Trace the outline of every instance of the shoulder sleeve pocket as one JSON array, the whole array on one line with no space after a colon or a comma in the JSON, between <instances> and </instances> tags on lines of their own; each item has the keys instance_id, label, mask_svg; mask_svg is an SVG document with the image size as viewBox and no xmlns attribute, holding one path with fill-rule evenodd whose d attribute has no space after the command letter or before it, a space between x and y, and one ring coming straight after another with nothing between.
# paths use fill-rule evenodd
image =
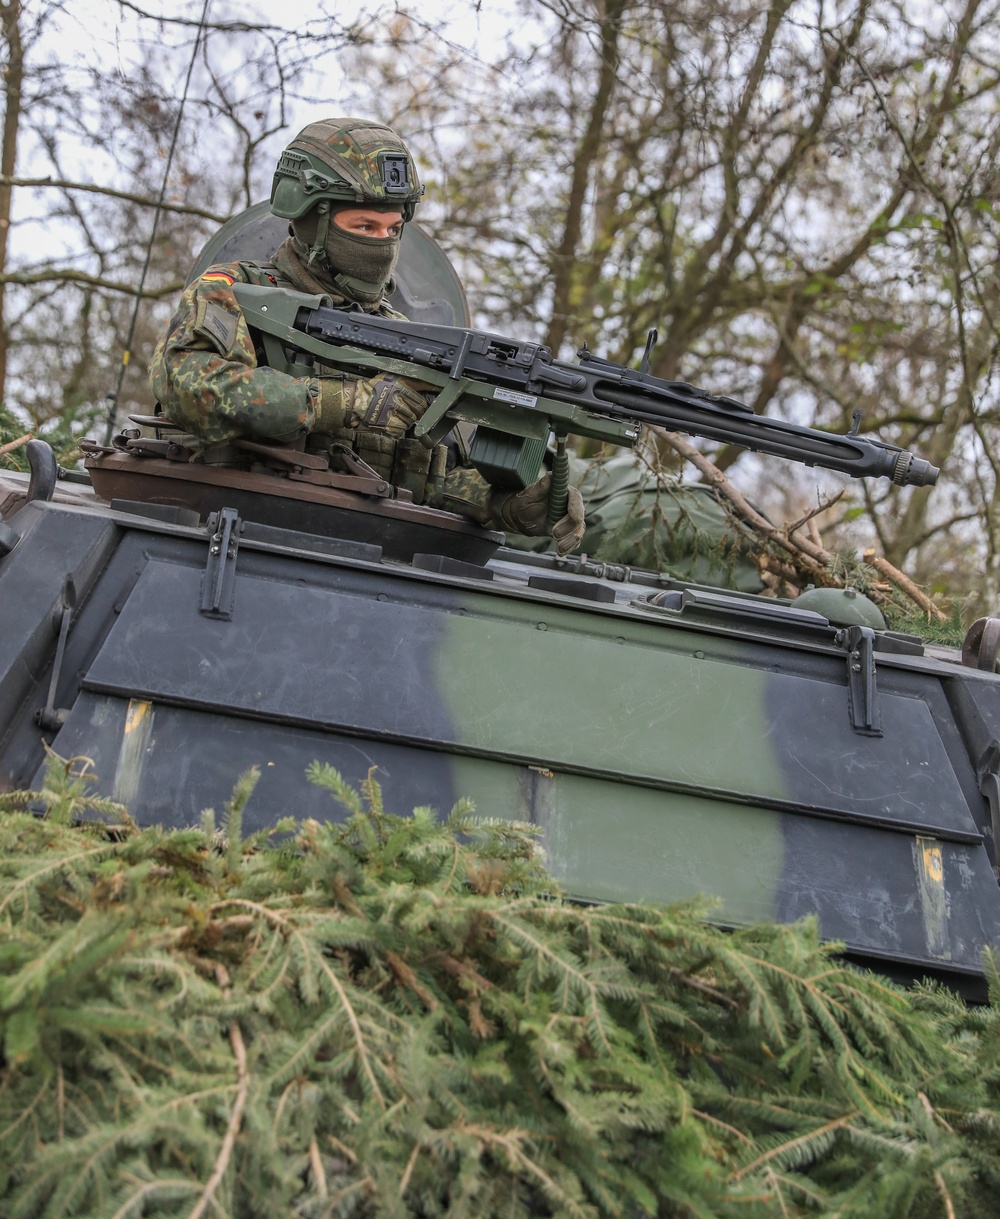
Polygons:
<instances>
[{"instance_id":1,"label":"shoulder sleeve pocket","mask_svg":"<svg viewBox=\"0 0 1000 1219\"><path fill-rule=\"evenodd\" d=\"M201 300L198 304L194 329L194 334L204 339L222 355L227 357L231 352L236 341L237 329L237 318L218 303Z\"/></svg>"}]
</instances>

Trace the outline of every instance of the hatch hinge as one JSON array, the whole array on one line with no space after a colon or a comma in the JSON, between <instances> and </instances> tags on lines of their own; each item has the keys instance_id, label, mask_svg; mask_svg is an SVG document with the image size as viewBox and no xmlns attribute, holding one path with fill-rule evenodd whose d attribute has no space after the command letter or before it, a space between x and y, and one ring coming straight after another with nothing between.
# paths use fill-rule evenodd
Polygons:
<instances>
[{"instance_id":1,"label":"hatch hinge","mask_svg":"<svg viewBox=\"0 0 1000 1219\"><path fill-rule=\"evenodd\" d=\"M223 508L220 512L211 514L207 522L212 531L209 541L209 553L201 585L200 612L207 616L229 621L233 614L236 578L236 563L239 539L244 527L235 508Z\"/></svg>"},{"instance_id":2,"label":"hatch hinge","mask_svg":"<svg viewBox=\"0 0 1000 1219\"><path fill-rule=\"evenodd\" d=\"M1000 881L1000 741L993 739L983 752L977 770L977 776L980 792L988 803L993 840L994 856L993 871L995 876Z\"/></svg>"},{"instance_id":3,"label":"hatch hinge","mask_svg":"<svg viewBox=\"0 0 1000 1219\"><path fill-rule=\"evenodd\" d=\"M838 645L845 648L847 652L849 706L852 726L858 732L873 736L882 736L881 713L876 678L874 630L868 626L852 625L837 632L835 640Z\"/></svg>"},{"instance_id":4,"label":"hatch hinge","mask_svg":"<svg viewBox=\"0 0 1000 1219\"><path fill-rule=\"evenodd\" d=\"M68 715L68 710L55 707L55 699L61 674L67 639L77 599L75 585L72 576L67 575L63 583L58 610L59 616L58 638L45 707L37 709L33 717L35 725L47 732L58 732Z\"/></svg>"}]
</instances>

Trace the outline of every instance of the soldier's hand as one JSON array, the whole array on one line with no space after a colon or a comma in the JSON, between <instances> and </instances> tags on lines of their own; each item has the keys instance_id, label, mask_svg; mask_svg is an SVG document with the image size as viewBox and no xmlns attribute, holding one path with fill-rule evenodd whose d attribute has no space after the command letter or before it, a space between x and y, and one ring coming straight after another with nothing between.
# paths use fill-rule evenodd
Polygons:
<instances>
[{"instance_id":1,"label":"soldier's hand","mask_svg":"<svg viewBox=\"0 0 1000 1219\"><path fill-rule=\"evenodd\" d=\"M537 482L517 493L496 493L493 499L493 517L498 526L511 531L537 537L550 535L550 530L547 521L551 474L547 474ZM551 535L559 555L569 554L580 545L585 530L585 515L583 499L576 487L569 486L566 514L551 527Z\"/></svg>"},{"instance_id":2,"label":"soldier's hand","mask_svg":"<svg viewBox=\"0 0 1000 1219\"><path fill-rule=\"evenodd\" d=\"M429 400L416 384L405 378L386 373L357 382L354 405L347 421L351 427L385 433L394 438L402 437L423 415L429 404Z\"/></svg>"}]
</instances>

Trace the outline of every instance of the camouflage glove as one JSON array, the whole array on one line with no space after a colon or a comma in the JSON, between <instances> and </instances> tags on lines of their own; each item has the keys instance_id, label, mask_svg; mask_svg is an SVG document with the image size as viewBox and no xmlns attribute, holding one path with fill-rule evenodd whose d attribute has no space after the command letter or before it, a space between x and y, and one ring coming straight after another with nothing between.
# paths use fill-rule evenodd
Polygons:
<instances>
[{"instance_id":1,"label":"camouflage glove","mask_svg":"<svg viewBox=\"0 0 1000 1219\"><path fill-rule=\"evenodd\" d=\"M493 520L498 527L530 536L539 537L550 535L547 519L551 474L546 474L542 479L517 493L494 493L491 512ZM583 499L576 487L569 486L566 513L550 530L558 555L566 555L578 547L584 534L585 518Z\"/></svg>"},{"instance_id":2,"label":"camouflage glove","mask_svg":"<svg viewBox=\"0 0 1000 1219\"><path fill-rule=\"evenodd\" d=\"M334 432L345 426L358 429L383 433L395 438L402 437L427 409L428 400L415 383L391 374L381 374L372 378L353 380L334 378L320 378L314 431Z\"/></svg>"}]
</instances>

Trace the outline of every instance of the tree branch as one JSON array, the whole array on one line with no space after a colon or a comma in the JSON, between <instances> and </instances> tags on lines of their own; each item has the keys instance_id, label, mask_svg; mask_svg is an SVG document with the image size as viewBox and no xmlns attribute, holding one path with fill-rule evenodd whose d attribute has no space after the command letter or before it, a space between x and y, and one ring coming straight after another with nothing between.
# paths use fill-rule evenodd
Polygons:
<instances>
[{"instance_id":1,"label":"tree branch","mask_svg":"<svg viewBox=\"0 0 1000 1219\"><path fill-rule=\"evenodd\" d=\"M198 1201L189 1213L188 1219L201 1219L212 1200L229 1164L242 1121L243 1112L249 1093L250 1078L248 1069L246 1049L238 1022L234 1019L230 1024L229 1031L230 1040L237 1066L237 1093L226 1132L212 1173ZM224 966L220 964L217 968L217 975L227 997L230 990L229 978Z\"/></svg>"},{"instance_id":2,"label":"tree branch","mask_svg":"<svg viewBox=\"0 0 1000 1219\"><path fill-rule=\"evenodd\" d=\"M694 446L677 434L660 428L651 429L701 472L706 481L720 493L732 506L740 518L750 525L757 532L793 556L797 562L814 574L818 574L828 568L833 559L832 553L804 538L792 539L786 529L776 527L752 507L718 468Z\"/></svg>"},{"instance_id":3,"label":"tree branch","mask_svg":"<svg viewBox=\"0 0 1000 1219\"><path fill-rule=\"evenodd\" d=\"M947 622L948 615L938 608L922 590L886 559L876 554L872 548L863 553L864 561L891 581L927 614L928 618L933 617L939 622Z\"/></svg>"},{"instance_id":4,"label":"tree branch","mask_svg":"<svg viewBox=\"0 0 1000 1219\"><path fill-rule=\"evenodd\" d=\"M574 278L588 184L593 164L599 153L609 105L617 83L620 27L625 6L623 0L610 0L600 27L600 67L597 87L593 97L585 130L575 150L561 241L553 256L553 295L552 318L545 341L557 352L565 336L570 313Z\"/></svg>"},{"instance_id":5,"label":"tree branch","mask_svg":"<svg viewBox=\"0 0 1000 1219\"><path fill-rule=\"evenodd\" d=\"M0 454L5 454L20 448L34 438L34 434L29 432L0 446Z\"/></svg>"},{"instance_id":6,"label":"tree branch","mask_svg":"<svg viewBox=\"0 0 1000 1219\"><path fill-rule=\"evenodd\" d=\"M49 176L42 178L24 178L0 173L0 186L11 187L53 188L94 193L152 208L157 206L157 200L133 193L114 189L97 184L70 181ZM214 213L206 209L186 204L164 202L159 205L164 210L182 214L195 215L219 224L224 223L229 217Z\"/></svg>"},{"instance_id":7,"label":"tree branch","mask_svg":"<svg viewBox=\"0 0 1000 1219\"><path fill-rule=\"evenodd\" d=\"M261 21L210 21L200 22L196 19L179 16L166 16L161 13L153 12L127 0L118 0L120 7L133 13L139 18L172 26L227 34L244 33L278 34L286 36L294 32L299 38L326 42L333 40L330 32L309 33L307 29L290 30L287 26L277 25ZM337 37L347 43L352 40L351 31L341 26L337 32ZM324 30L332 23L332 19L327 16L315 19L312 23Z\"/></svg>"},{"instance_id":8,"label":"tree branch","mask_svg":"<svg viewBox=\"0 0 1000 1219\"><path fill-rule=\"evenodd\" d=\"M132 296L136 295L136 286L132 284L123 284L97 276L71 269L53 269L39 272L14 272L0 276L0 284L32 285L46 283L73 283L118 292ZM179 279L155 289L144 289L141 294L144 299L161 299L181 291L187 285Z\"/></svg>"}]
</instances>

